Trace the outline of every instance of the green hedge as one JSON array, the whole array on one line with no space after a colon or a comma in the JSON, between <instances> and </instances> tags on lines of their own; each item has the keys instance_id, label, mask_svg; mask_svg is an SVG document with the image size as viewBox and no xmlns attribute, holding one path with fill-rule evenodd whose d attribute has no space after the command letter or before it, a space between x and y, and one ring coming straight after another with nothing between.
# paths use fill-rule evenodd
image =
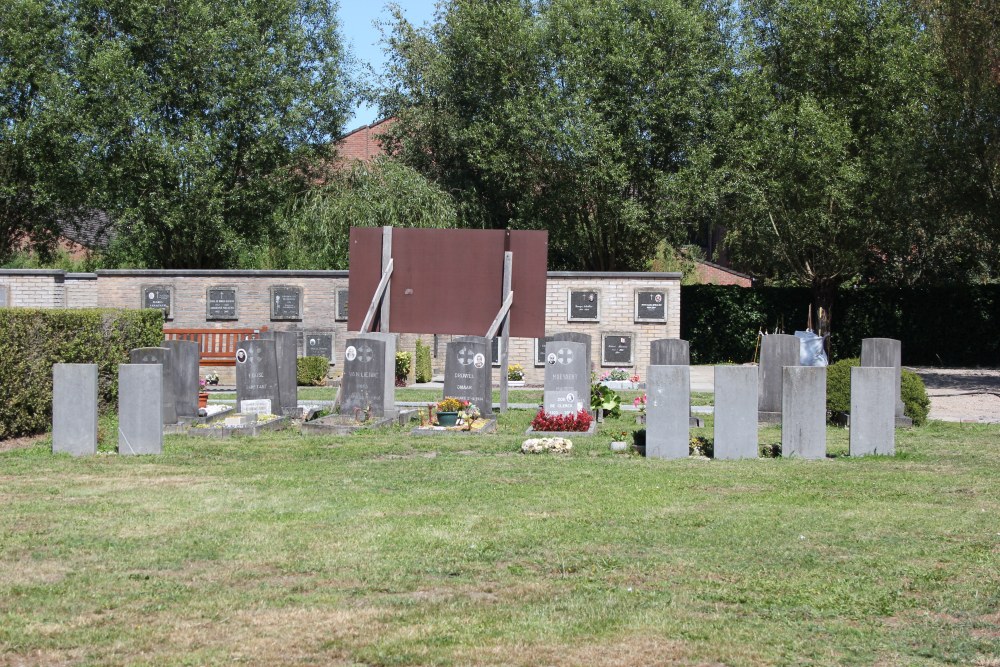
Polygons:
<instances>
[{"instance_id":1,"label":"green hedge","mask_svg":"<svg viewBox=\"0 0 1000 667\"><path fill-rule=\"evenodd\" d=\"M422 383L430 382L432 378L431 349L423 343L421 339L417 339L415 347L415 382Z\"/></svg>"},{"instance_id":2,"label":"green hedge","mask_svg":"<svg viewBox=\"0 0 1000 667\"><path fill-rule=\"evenodd\" d=\"M117 402L118 364L128 363L130 349L160 345L163 339L163 316L160 310L43 310L16 308L0 309L0 385L4 390L6 400L0 403L0 439L45 432L51 428L52 392L52 366L57 363L97 363L99 372L99 397L102 410L113 409Z\"/></svg>"},{"instance_id":3,"label":"green hedge","mask_svg":"<svg viewBox=\"0 0 1000 667\"><path fill-rule=\"evenodd\" d=\"M902 346L902 362L907 365L962 366L1000 366L1000 285L990 285L919 287L893 289L875 288L846 289L839 291L833 309L833 331L831 342L833 360L860 356L862 338L883 337L900 339ZM777 327L788 333L805 328L811 297L808 288L745 288L733 286L692 285L681 287L681 337L691 342L691 363L747 362L753 360L758 330L773 331Z\"/></svg>"},{"instance_id":4,"label":"green hedge","mask_svg":"<svg viewBox=\"0 0 1000 667\"><path fill-rule=\"evenodd\" d=\"M328 372L329 362L327 358L322 356L297 357L297 386L321 386L325 385Z\"/></svg>"}]
</instances>

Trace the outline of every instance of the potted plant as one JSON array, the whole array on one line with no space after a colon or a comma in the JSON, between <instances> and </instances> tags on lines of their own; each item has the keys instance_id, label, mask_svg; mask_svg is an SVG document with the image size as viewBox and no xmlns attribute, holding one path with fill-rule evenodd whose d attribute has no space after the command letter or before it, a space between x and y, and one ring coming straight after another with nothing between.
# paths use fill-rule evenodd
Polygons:
<instances>
[{"instance_id":1,"label":"potted plant","mask_svg":"<svg viewBox=\"0 0 1000 667\"><path fill-rule=\"evenodd\" d=\"M640 380L639 376L631 374L628 370L621 368L616 368L612 370L603 372L599 378L600 383L612 389L632 389L636 387Z\"/></svg>"},{"instance_id":2,"label":"potted plant","mask_svg":"<svg viewBox=\"0 0 1000 667\"><path fill-rule=\"evenodd\" d=\"M437 403L437 410L436 414L438 425L444 427L450 427L456 425L458 418L458 411L467 406L468 402L452 397L448 397Z\"/></svg>"},{"instance_id":3,"label":"potted plant","mask_svg":"<svg viewBox=\"0 0 1000 667\"><path fill-rule=\"evenodd\" d=\"M205 379L200 379L199 384L200 388L198 396L198 405L199 409L207 408L207 404L209 395L207 391L205 391L206 381Z\"/></svg>"},{"instance_id":4,"label":"potted plant","mask_svg":"<svg viewBox=\"0 0 1000 667\"><path fill-rule=\"evenodd\" d=\"M628 431L620 431L610 444L611 451L620 452L626 451L627 447L628 447L626 439L628 436Z\"/></svg>"},{"instance_id":5,"label":"potted plant","mask_svg":"<svg viewBox=\"0 0 1000 667\"><path fill-rule=\"evenodd\" d=\"M481 417L481 410L475 405L467 402L459 412L459 417L463 422L465 426L465 430L471 431L475 421Z\"/></svg>"},{"instance_id":6,"label":"potted plant","mask_svg":"<svg viewBox=\"0 0 1000 667\"><path fill-rule=\"evenodd\" d=\"M633 406L637 409L639 414L636 417L636 424L646 424L646 410L647 396L645 393L640 396L633 399Z\"/></svg>"},{"instance_id":7,"label":"potted plant","mask_svg":"<svg viewBox=\"0 0 1000 667\"><path fill-rule=\"evenodd\" d=\"M523 367L519 364L513 364L508 367L508 386L524 386L524 372Z\"/></svg>"}]
</instances>

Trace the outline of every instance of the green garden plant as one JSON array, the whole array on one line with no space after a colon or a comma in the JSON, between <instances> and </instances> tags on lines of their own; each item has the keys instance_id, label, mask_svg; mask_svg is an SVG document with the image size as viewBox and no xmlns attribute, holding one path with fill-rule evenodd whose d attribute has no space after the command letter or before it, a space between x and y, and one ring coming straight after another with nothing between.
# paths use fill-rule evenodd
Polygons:
<instances>
[{"instance_id":1,"label":"green garden plant","mask_svg":"<svg viewBox=\"0 0 1000 667\"><path fill-rule=\"evenodd\" d=\"M328 370L328 360L324 357L299 357L297 360L297 382L298 386L322 386L326 383L326 379Z\"/></svg>"}]
</instances>

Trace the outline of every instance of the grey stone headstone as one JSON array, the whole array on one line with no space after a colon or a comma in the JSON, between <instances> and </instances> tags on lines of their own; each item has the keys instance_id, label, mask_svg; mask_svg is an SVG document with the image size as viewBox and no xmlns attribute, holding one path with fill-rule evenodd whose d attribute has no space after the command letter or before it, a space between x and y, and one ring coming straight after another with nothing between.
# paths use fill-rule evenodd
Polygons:
<instances>
[{"instance_id":1,"label":"grey stone headstone","mask_svg":"<svg viewBox=\"0 0 1000 667\"><path fill-rule=\"evenodd\" d=\"M689 420L690 404L690 366L673 366L651 365L648 369L647 385L646 426L646 458L676 459L685 458L689 456L690 434Z\"/></svg>"},{"instance_id":2,"label":"grey stone headstone","mask_svg":"<svg viewBox=\"0 0 1000 667\"><path fill-rule=\"evenodd\" d=\"M285 331L271 331L260 334L262 339L274 341L277 366L277 375L279 399L281 412L276 414L289 414L297 411L298 406L297 391L297 355L298 346L296 333Z\"/></svg>"},{"instance_id":3,"label":"grey stone headstone","mask_svg":"<svg viewBox=\"0 0 1000 667\"><path fill-rule=\"evenodd\" d=\"M385 345L385 355L383 367L383 373L385 385L383 394L385 403L384 415L395 417L399 413L395 406L395 357L398 347L398 334L374 332L372 333L358 334L356 337L382 341Z\"/></svg>"},{"instance_id":4,"label":"grey stone headstone","mask_svg":"<svg viewBox=\"0 0 1000 667\"><path fill-rule=\"evenodd\" d=\"M96 454L98 437L98 368L96 364L54 364L53 369L53 410L52 453L68 453L75 456Z\"/></svg>"},{"instance_id":5,"label":"grey stone headstone","mask_svg":"<svg viewBox=\"0 0 1000 667\"><path fill-rule=\"evenodd\" d=\"M901 341L889 338L864 338L862 342L860 362L861 367L888 367L894 369L894 408L896 419L904 418L904 405L901 399Z\"/></svg>"},{"instance_id":6,"label":"grey stone headstone","mask_svg":"<svg viewBox=\"0 0 1000 667\"><path fill-rule=\"evenodd\" d=\"M744 458L756 458L758 454L758 431L757 410L758 368L754 366L716 366L714 378L715 393L714 428L714 458L722 460L732 460Z\"/></svg>"},{"instance_id":7,"label":"grey stone headstone","mask_svg":"<svg viewBox=\"0 0 1000 667\"><path fill-rule=\"evenodd\" d=\"M162 376L164 385L160 394L163 405L162 413L164 424L173 424L177 422L176 400L175 393L176 382L174 376L173 354L169 348L161 347L150 347L130 350L130 364L161 364L163 368Z\"/></svg>"},{"instance_id":8,"label":"grey stone headstone","mask_svg":"<svg viewBox=\"0 0 1000 667\"><path fill-rule=\"evenodd\" d=\"M823 459L826 455L826 367L814 367L786 366L783 370L782 415L782 456L812 459Z\"/></svg>"},{"instance_id":9,"label":"grey stone headstone","mask_svg":"<svg viewBox=\"0 0 1000 667\"><path fill-rule=\"evenodd\" d=\"M385 373L385 359L387 355L387 342L383 339L374 338L369 334L347 339L344 356L344 372L341 380L340 395L341 414L352 415L358 410L365 411L370 408L374 416L386 416L387 407Z\"/></svg>"},{"instance_id":10,"label":"grey stone headstone","mask_svg":"<svg viewBox=\"0 0 1000 667\"><path fill-rule=\"evenodd\" d=\"M467 400L478 407L483 415L492 414L492 383L491 340L484 337L472 336L463 336L455 339L447 344L444 383L444 396Z\"/></svg>"},{"instance_id":11,"label":"grey stone headstone","mask_svg":"<svg viewBox=\"0 0 1000 667\"><path fill-rule=\"evenodd\" d=\"M890 367L851 367L850 449L850 456L860 456L874 454L895 455L895 419L894 396L895 370Z\"/></svg>"},{"instance_id":12,"label":"grey stone headstone","mask_svg":"<svg viewBox=\"0 0 1000 667\"><path fill-rule=\"evenodd\" d=\"M547 414L562 415L576 414L581 410L590 410L590 373L587 365L586 348L582 343L562 340L556 340L546 343L546 360L544 380L544 409Z\"/></svg>"},{"instance_id":13,"label":"grey stone headstone","mask_svg":"<svg viewBox=\"0 0 1000 667\"><path fill-rule=\"evenodd\" d=\"M241 340L237 345L235 355L235 364L237 411L242 412L241 402L245 400L271 400L271 414L281 414L281 405L279 392L276 347L275 341L266 339Z\"/></svg>"},{"instance_id":14,"label":"grey stone headstone","mask_svg":"<svg viewBox=\"0 0 1000 667\"><path fill-rule=\"evenodd\" d=\"M659 339L651 341L650 346L650 365L690 365L690 360L689 341L681 339L671 339Z\"/></svg>"},{"instance_id":15,"label":"grey stone headstone","mask_svg":"<svg viewBox=\"0 0 1000 667\"><path fill-rule=\"evenodd\" d=\"M782 417L783 367L798 366L800 361L800 340L793 335L777 334L762 336L759 376L758 419L763 422L780 422Z\"/></svg>"},{"instance_id":16,"label":"grey stone headstone","mask_svg":"<svg viewBox=\"0 0 1000 667\"><path fill-rule=\"evenodd\" d=\"M200 384L200 347L198 342L182 340L165 340L162 346L171 350L172 372L174 383L174 395L176 414L180 416L198 416L198 395L201 389Z\"/></svg>"},{"instance_id":17,"label":"grey stone headstone","mask_svg":"<svg viewBox=\"0 0 1000 667\"><path fill-rule=\"evenodd\" d=\"M162 396L165 386L163 364L119 364L119 417L118 452L123 455L162 454L163 436L163 403Z\"/></svg>"},{"instance_id":18,"label":"grey stone headstone","mask_svg":"<svg viewBox=\"0 0 1000 667\"><path fill-rule=\"evenodd\" d=\"M310 357L324 357L330 362L334 362L334 346L335 338L333 332L312 332L305 334L304 338L305 342L305 356Z\"/></svg>"},{"instance_id":19,"label":"grey stone headstone","mask_svg":"<svg viewBox=\"0 0 1000 667\"><path fill-rule=\"evenodd\" d=\"M593 372L592 340L591 336L587 334L575 332L557 332L543 339L546 344L553 341L565 341L579 343L585 346L586 369L588 373Z\"/></svg>"}]
</instances>

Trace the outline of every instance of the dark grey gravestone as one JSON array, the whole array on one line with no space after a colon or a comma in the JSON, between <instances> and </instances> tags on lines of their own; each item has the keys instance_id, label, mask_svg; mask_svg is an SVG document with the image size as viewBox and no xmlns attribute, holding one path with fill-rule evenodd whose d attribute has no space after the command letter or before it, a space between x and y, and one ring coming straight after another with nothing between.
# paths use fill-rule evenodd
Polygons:
<instances>
[{"instance_id":1,"label":"dark grey gravestone","mask_svg":"<svg viewBox=\"0 0 1000 667\"><path fill-rule=\"evenodd\" d=\"M160 364L144 364L132 363L119 365L119 416L118 453L124 455L162 454L163 436L163 421L164 366Z\"/></svg>"},{"instance_id":2,"label":"dark grey gravestone","mask_svg":"<svg viewBox=\"0 0 1000 667\"><path fill-rule=\"evenodd\" d=\"M210 320L225 321L238 320L237 289L232 286L214 286L207 289L207 304L206 319Z\"/></svg>"},{"instance_id":3,"label":"dark grey gravestone","mask_svg":"<svg viewBox=\"0 0 1000 667\"><path fill-rule=\"evenodd\" d=\"M446 345L446 359L444 381L444 396L467 400L479 408L483 415L492 415L492 366L490 357L491 349L490 340L484 337L472 336L465 336L454 339Z\"/></svg>"},{"instance_id":4,"label":"dark grey gravestone","mask_svg":"<svg viewBox=\"0 0 1000 667\"><path fill-rule=\"evenodd\" d=\"M624 333L612 333L602 335L602 365L607 366L619 366L626 367L633 365L633 338L632 334Z\"/></svg>"},{"instance_id":5,"label":"dark grey gravestone","mask_svg":"<svg viewBox=\"0 0 1000 667\"><path fill-rule=\"evenodd\" d=\"M281 404L279 390L276 345L274 340L262 339L253 339L238 342L235 354L235 362L237 412L243 412L242 401L270 401L270 414L281 414ZM260 413L259 404L255 404L253 412Z\"/></svg>"},{"instance_id":6,"label":"dark grey gravestone","mask_svg":"<svg viewBox=\"0 0 1000 667\"><path fill-rule=\"evenodd\" d=\"M714 378L715 395L714 426L714 458L732 460L744 458L756 458L758 454L758 418L757 414L758 368L754 366L716 366Z\"/></svg>"},{"instance_id":7,"label":"dark grey gravestone","mask_svg":"<svg viewBox=\"0 0 1000 667\"><path fill-rule=\"evenodd\" d=\"M543 352L548 342L568 341L583 344L585 347L586 368L588 373L593 370L592 339L589 334L574 332L558 332L544 338Z\"/></svg>"},{"instance_id":8,"label":"dark grey gravestone","mask_svg":"<svg viewBox=\"0 0 1000 667\"><path fill-rule=\"evenodd\" d=\"M281 411L274 414L289 414L296 413L298 408L297 389L297 355L298 344L295 332L279 331L269 331L261 334L261 339L274 341L277 366L277 375L279 399Z\"/></svg>"},{"instance_id":9,"label":"dark grey gravestone","mask_svg":"<svg viewBox=\"0 0 1000 667\"><path fill-rule=\"evenodd\" d=\"M585 290L583 291L570 291L568 318L569 321L599 321L600 316L599 309L600 293L595 290Z\"/></svg>"},{"instance_id":10,"label":"dark grey gravestone","mask_svg":"<svg viewBox=\"0 0 1000 667\"><path fill-rule=\"evenodd\" d=\"M172 315L172 288L168 285L142 285L141 299L142 307L152 309L158 309L163 311L165 318L169 319Z\"/></svg>"},{"instance_id":11,"label":"dark grey gravestone","mask_svg":"<svg viewBox=\"0 0 1000 667\"><path fill-rule=\"evenodd\" d=\"M659 339L650 342L650 365L689 365L690 361L689 342L681 339Z\"/></svg>"},{"instance_id":12,"label":"dark grey gravestone","mask_svg":"<svg viewBox=\"0 0 1000 667\"><path fill-rule=\"evenodd\" d=\"M637 290L635 298L635 307L634 320L637 322L666 322L666 292L662 291L657 291Z\"/></svg>"},{"instance_id":13,"label":"dark grey gravestone","mask_svg":"<svg viewBox=\"0 0 1000 667\"><path fill-rule=\"evenodd\" d=\"M849 448L851 457L875 454L884 455L894 455L895 416L894 391L896 378L894 369L890 367L852 367L851 372L850 443Z\"/></svg>"},{"instance_id":14,"label":"dark grey gravestone","mask_svg":"<svg viewBox=\"0 0 1000 667\"><path fill-rule=\"evenodd\" d=\"M798 366L800 362L800 341L795 336L782 334L771 334L762 337L759 373L758 419L762 422L776 423L782 420L783 367Z\"/></svg>"},{"instance_id":15,"label":"dark grey gravestone","mask_svg":"<svg viewBox=\"0 0 1000 667\"><path fill-rule=\"evenodd\" d=\"M372 337L368 335L347 339L344 356L344 372L341 380L340 395L341 415L354 415L356 411L371 411L373 416L381 417L386 415L387 406L385 372L385 360L387 356L387 345L385 341Z\"/></svg>"},{"instance_id":16,"label":"dark grey gravestone","mask_svg":"<svg viewBox=\"0 0 1000 667\"><path fill-rule=\"evenodd\" d=\"M646 454L647 458L676 459L688 457L690 441L689 412L690 400L690 366L661 366L651 365L648 369L647 385L646 426Z\"/></svg>"},{"instance_id":17,"label":"dark grey gravestone","mask_svg":"<svg viewBox=\"0 0 1000 667\"><path fill-rule=\"evenodd\" d=\"M54 364L53 369L53 408L52 453L68 453L75 456L96 454L98 435L98 368L96 364Z\"/></svg>"},{"instance_id":18,"label":"dark grey gravestone","mask_svg":"<svg viewBox=\"0 0 1000 667\"><path fill-rule=\"evenodd\" d=\"M302 289L296 286L277 285L270 288L271 320L288 321L302 320Z\"/></svg>"},{"instance_id":19,"label":"dark grey gravestone","mask_svg":"<svg viewBox=\"0 0 1000 667\"><path fill-rule=\"evenodd\" d=\"M348 321L349 290L345 288L337 289L336 296L337 301L336 306L336 315L335 319L338 321Z\"/></svg>"},{"instance_id":20,"label":"dark grey gravestone","mask_svg":"<svg viewBox=\"0 0 1000 667\"><path fill-rule=\"evenodd\" d=\"M885 338L867 338L862 340L860 364L863 367L889 367L894 369L895 376L894 405L896 424L903 426L912 426L912 420L904 415L904 405L901 399L901 342L895 339Z\"/></svg>"},{"instance_id":21,"label":"dark grey gravestone","mask_svg":"<svg viewBox=\"0 0 1000 667\"><path fill-rule=\"evenodd\" d=\"M385 344L385 354L383 366L383 374L385 385L383 394L384 398L384 415L394 417L398 416L398 411L395 406L395 357L398 347L398 334L374 332L356 335L360 338L368 338L381 341Z\"/></svg>"},{"instance_id":22,"label":"dark grey gravestone","mask_svg":"<svg viewBox=\"0 0 1000 667\"><path fill-rule=\"evenodd\" d=\"M130 353L130 363L137 364L161 364L163 368L162 376L164 385L160 393L163 403L162 413L165 425L177 423L176 398L175 393L176 381L174 377L173 356L170 348L160 347L132 349Z\"/></svg>"},{"instance_id":23,"label":"dark grey gravestone","mask_svg":"<svg viewBox=\"0 0 1000 667\"><path fill-rule=\"evenodd\" d=\"M174 382L174 392L175 408L177 416L189 416L193 417L198 415L198 395L200 391L200 370L199 366L200 352L199 342L182 340L164 340L163 347L171 350L172 374Z\"/></svg>"},{"instance_id":24,"label":"dark grey gravestone","mask_svg":"<svg viewBox=\"0 0 1000 667\"><path fill-rule=\"evenodd\" d=\"M586 358L586 347L581 343L554 339L546 344L546 361L544 383L544 409L547 414L562 415L576 414L581 410L590 410L590 375Z\"/></svg>"},{"instance_id":25,"label":"dark grey gravestone","mask_svg":"<svg viewBox=\"0 0 1000 667\"><path fill-rule=\"evenodd\" d=\"M826 367L786 366L783 370L782 413L782 456L812 459L823 459L826 455Z\"/></svg>"},{"instance_id":26,"label":"dark grey gravestone","mask_svg":"<svg viewBox=\"0 0 1000 667\"><path fill-rule=\"evenodd\" d=\"M331 332L313 332L305 334L305 356L309 357L313 356L326 358L331 364L334 360L334 334Z\"/></svg>"}]
</instances>

